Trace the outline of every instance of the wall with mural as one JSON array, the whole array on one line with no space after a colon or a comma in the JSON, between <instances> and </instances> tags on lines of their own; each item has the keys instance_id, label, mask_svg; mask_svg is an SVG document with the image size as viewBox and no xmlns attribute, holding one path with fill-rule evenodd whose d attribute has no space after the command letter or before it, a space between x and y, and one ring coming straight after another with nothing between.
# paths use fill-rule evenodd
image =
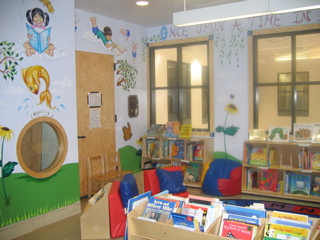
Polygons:
<instances>
[{"instance_id":1,"label":"wall with mural","mask_svg":"<svg viewBox=\"0 0 320 240\"><path fill-rule=\"evenodd\" d=\"M3 0L0 4L0 27L1 31L0 44L0 127L1 152L0 159L1 174L0 195L0 227L2 227L27 219L79 202L79 181L77 136L75 66L74 19L74 1L49 1L41 0L17 1ZM53 119L61 125L65 132L68 144L68 150L62 166L54 175L43 178L34 178L27 174L23 169L18 159L16 151L17 142L22 129L31 121L43 116ZM38 146L32 146L25 152L30 152Z\"/></svg>"},{"instance_id":2,"label":"wall with mural","mask_svg":"<svg viewBox=\"0 0 320 240\"><path fill-rule=\"evenodd\" d=\"M320 22L320 9L313 10L266 16L207 24L179 28L172 25L162 26L149 29L149 39L159 37L161 41L188 38L198 36L212 35L214 42L214 93L214 109L210 109L214 114L214 123L215 137L214 144L215 156L224 157L229 154L242 162L242 156L243 142L248 139L248 132L249 111L248 98L249 94L248 89L249 70L248 45L248 38L253 30L283 27L290 26L311 24Z\"/></svg>"},{"instance_id":3,"label":"wall with mural","mask_svg":"<svg viewBox=\"0 0 320 240\"><path fill-rule=\"evenodd\" d=\"M146 59L147 29L139 26L77 9L75 10L76 34L76 50L90 52L114 55L114 61L116 65L116 69L114 73L115 103L115 108L117 117L116 130L116 149L129 145L139 149L140 147L136 142L140 137L144 135L147 129L147 106ZM139 109L137 114L128 114L128 98L133 95L138 95Z\"/></svg>"}]
</instances>

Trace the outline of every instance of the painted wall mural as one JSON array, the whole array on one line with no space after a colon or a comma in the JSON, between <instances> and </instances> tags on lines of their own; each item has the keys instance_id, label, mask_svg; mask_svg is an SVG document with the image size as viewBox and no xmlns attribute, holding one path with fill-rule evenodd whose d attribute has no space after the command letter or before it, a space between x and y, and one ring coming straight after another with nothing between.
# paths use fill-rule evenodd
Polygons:
<instances>
[{"instance_id":1,"label":"painted wall mural","mask_svg":"<svg viewBox=\"0 0 320 240\"><path fill-rule=\"evenodd\" d=\"M37 216L74 203L79 201L79 187L78 150L76 141L69 140L78 133L75 125L76 119L76 97L74 47L74 30L74 18L69 14L74 12L74 1L63 2L43 0L17 1L3 0L0 5L0 18L2 34L0 38L0 75L2 79L0 83L0 111L3 113L0 118L0 137L1 143L0 168L0 229L11 224ZM64 128L68 142L68 151L62 166L54 175L41 179L30 176L22 169L16 148L18 139L25 126L30 122L44 116L55 120ZM6 19L10 19L9 23Z\"/></svg>"}]
</instances>

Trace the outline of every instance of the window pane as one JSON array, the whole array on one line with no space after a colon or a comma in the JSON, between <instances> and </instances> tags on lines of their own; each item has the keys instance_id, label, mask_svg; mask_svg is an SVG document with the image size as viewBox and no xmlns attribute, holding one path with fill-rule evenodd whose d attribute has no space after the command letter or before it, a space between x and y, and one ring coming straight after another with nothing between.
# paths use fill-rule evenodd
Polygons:
<instances>
[{"instance_id":1,"label":"window pane","mask_svg":"<svg viewBox=\"0 0 320 240\"><path fill-rule=\"evenodd\" d=\"M291 115L289 116L278 116L278 108L277 103L278 105L277 97L276 99L278 89L277 86L266 87L264 86L258 88L259 99L258 108L258 126L259 128L268 130L270 126L291 126Z\"/></svg>"},{"instance_id":2,"label":"window pane","mask_svg":"<svg viewBox=\"0 0 320 240\"><path fill-rule=\"evenodd\" d=\"M290 37L276 37L272 38L258 39L258 57L257 61L258 67L258 83L276 83L278 80L276 75L280 72L291 72L291 42Z\"/></svg>"},{"instance_id":3,"label":"window pane","mask_svg":"<svg viewBox=\"0 0 320 240\"><path fill-rule=\"evenodd\" d=\"M207 71L207 65L208 67L207 58L207 47L206 43L201 45L195 45L184 47L182 49L182 86L189 86L204 85L208 84L207 73L203 71Z\"/></svg>"},{"instance_id":4,"label":"window pane","mask_svg":"<svg viewBox=\"0 0 320 240\"><path fill-rule=\"evenodd\" d=\"M155 50L155 87L166 87L169 85L169 81L171 86L173 85L177 85L177 80L178 82L177 76L175 70L175 65L171 63L177 61L177 52L176 48L169 48L167 49L159 49Z\"/></svg>"},{"instance_id":5,"label":"window pane","mask_svg":"<svg viewBox=\"0 0 320 240\"><path fill-rule=\"evenodd\" d=\"M178 121L178 91L176 90L156 90L155 93L155 100L157 105L156 108L156 116L155 116L157 125L158 124L166 124L166 122L171 121Z\"/></svg>"},{"instance_id":6,"label":"window pane","mask_svg":"<svg viewBox=\"0 0 320 240\"><path fill-rule=\"evenodd\" d=\"M297 47L296 48L297 68L297 72L309 72L309 76L308 78L310 82L316 81L320 81L320 33L314 33L312 34L298 35L296 38L296 42ZM297 77L297 82L298 80L298 75Z\"/></svg>"},{"instance_id":7,"label":"window pane","mask_svg":"<svg viewBox=\"0 0 320 240\"><path fill-rule=\"evenodd\" d=\"M309 88L309 115L307 116L298 116L297 118L297 122L300 123L309 123L320 122L320 113L319 109L320 97L319 91L320 93L320 85L314 85L310 87ZM306 101L304 98L302 101Z\"/></svg>"}]
</instances>

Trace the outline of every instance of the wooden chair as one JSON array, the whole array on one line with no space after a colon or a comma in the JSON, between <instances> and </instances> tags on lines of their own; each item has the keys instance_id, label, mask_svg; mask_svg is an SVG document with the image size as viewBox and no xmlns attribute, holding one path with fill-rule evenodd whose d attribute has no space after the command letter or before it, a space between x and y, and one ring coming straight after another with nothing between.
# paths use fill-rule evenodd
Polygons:
<instances>
[{"instance_id":1,"label":"wooden chair","mask_svg":"<svg viewBox=\"0 0 320 240\"><path fill-rule=\"evenodd\" d=\"M106 154L106 171L111 174L119 176L117 178L118 181L120 181L124 175L129 173L133 173L133 171L129 170L122 170L121 167L121 162L120 155L118 151L115 152Z\"/></svg>"},{"instance_id":2,"label":"wooden chair","mask_svg":"<svg viewBox=\"0 0 320 240\"><path fill-rule=\"evenodd\" d=\"M105 163L105 159L103 154L91 157L87 157L87 168L88 174L87 172L88 178L88 197L91 198L91 196L94 192L92 187L93 183L99 183L100 185L100 189L103 188L106 183L116 180L119 176L117 172L110 172L106 171Z\"/></svg>"}]
</instances>

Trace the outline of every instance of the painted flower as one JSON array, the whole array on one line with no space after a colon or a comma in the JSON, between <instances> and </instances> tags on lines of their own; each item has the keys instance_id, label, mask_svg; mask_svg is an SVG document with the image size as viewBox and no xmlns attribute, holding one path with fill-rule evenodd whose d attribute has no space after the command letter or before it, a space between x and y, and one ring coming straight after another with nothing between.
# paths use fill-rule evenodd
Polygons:
<instances>
[{"instance_id":1,"label":"painted flower","mask_svg":"<svg viewBox=\"0 0 320 240\"><path fill-rule=\"evenodd\" d=\"M7 142L8 142L12 139L13 135L13 130L8 129L10 128L0 126L0 137L1 137Z\"/></svg>"},{"instance_id":2,"label":"painted flower","mask_svg":"<svg viewBox=\"0 0 320 240\"><path fill-rule=\"evenodd\" d=\"M232 103L228 104L227 105L225 108L225 110L231 114L237 114L238 113L238 109L236 105L234 104L230 104Z\"/></svg>"}]
</instances>

